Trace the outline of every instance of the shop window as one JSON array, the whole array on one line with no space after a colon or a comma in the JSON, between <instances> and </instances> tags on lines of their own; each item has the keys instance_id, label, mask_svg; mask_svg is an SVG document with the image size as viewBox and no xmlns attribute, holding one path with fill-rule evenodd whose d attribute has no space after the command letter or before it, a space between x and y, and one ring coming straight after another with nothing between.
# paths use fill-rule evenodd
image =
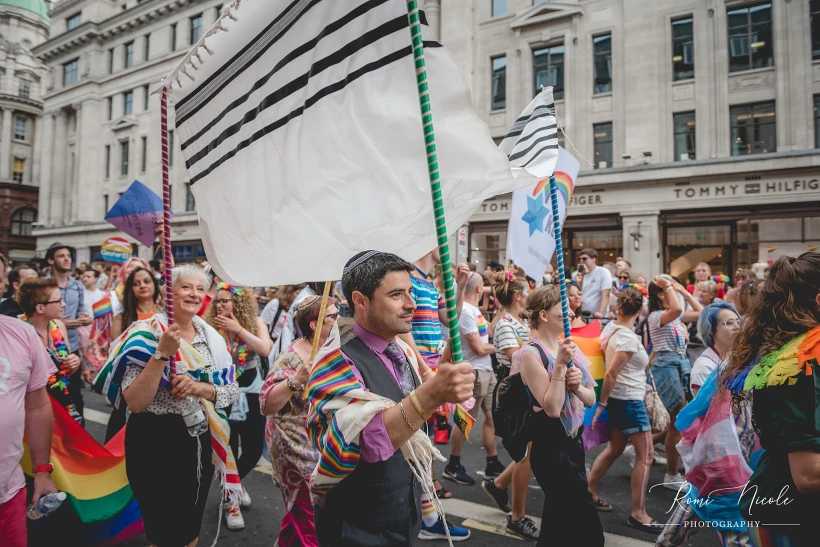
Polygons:
<instances>
[{"instance_id":1,"label":"shop window","mask_svg":"<svg viewBox=\"0 0 820 547\"><path fill-rule=\"evenodd\" d=\"M75 84L78 80L78 74L79 62L78 58L63 64L63 86L69 86Z\"/></svg>"},{"instance_id":2,"label":"shop window","mask_svg":"<svg viewBox=\"0 0 820 547\"><path fill-rule=\"evenodd\" d=\"M556 101L564 98L564 58L565 48L563 44L553 46L536 50L533 54L534 95L540 93L542 86L554 86L553 96Z\"/></svg>"},{"instance_id":3,"label":"shop window","mask_svg":"<svg viewBox=\"0 0 820 547\"><path fill-rule=\"evenodd\" d=\"M694 265L700 262L705 262L709 264L713 273L723 272L728 273L731 266L733 245L732 236L732 228L729 224L721 225L667 227L665 247L668 253L668 262L665 268L670 274L683 282L690 283L693 279Z\"/></svg>"},{"instance_id":4,"label":"shop window","mask_svg":"<svg viewBox=\"0 0 820 547\"><path fill-rule=\"evenodd\" d=\"M814 95L814 106L813 110L814 126L814 138L815 148L820 148L820 95Z\"/></svg>"},{"instance_id":5,"label":"shop window","mask_svg":"<svg viewBox=\"0 0 820 547\"><path fill-rule=\"evenodd\" d=\"M24 179L25 171L25 159L19 158L13 158L12 180L16 183L22 184Z\"/></svg>"},{"instance_id":6,"label":"shop window","mask_svg":"<svg viewBox=\"0 0 820 547\"><path fill-rule=\"evenodd\" d=\"M611 34L607 34L601 36L593 37L594 62L594 94L612 92L612 81Z\"/></svg>"},{"instance_id":7,"label":"shop window","mask_svg":"<svg viewBox=\"0 0 820 547\"><path fill-rule=\"evenodd\" d=\"M203 22L203 18L202 14L200 14L191 18L190 19L190 44L192 45L198 42L202 36Z\"/></svg>"},{"instance_id":8,"label":"shop window","mask_svg":"<svg viewBox=\"0 0 820 547\"><path fill-rule=\"evenodd\" d=\"M566 266L567 272L575 271L579 262L580 253L582 249L589 248L595 249L598 254L597 265L601 266L606 262L615 262L616 257L624 255L622 254L623 241L622 230L574 230L568 231L567 237L571 240L571 254L568 258L570 262Z\"/></svg>"},{"instance_id":9,"label":"shop window","mask_svg":"<svg viewBox=\"0 0 820 547\"><path fill-rule=\"evenodd\" d=\"M685 18L672 21L672 26L673 80L676 81L694 78L694 53L693 30L693 20L692 16Z\"/></svg>"},{"instance_id":10,"label":"shop window","mask_svg":"<svg viewBox=\"0 0 820 547\"><path fill-rule=\"evenodd\" d=\"M18 97L26 99L30 98L31 87L31 83L28 79L21 78L19 81Z\"/></svg>"},{"instance_id":11,"label":"shop window","mask_svg":"<svg viewBox=\"0 0 820 547\"><path fill-rule=\"evenodd\" d=\"M740 105L731 107L730 112L732 156L776 152L775 104L771 102L747 105Z\"/></svg>"},{"instance_id":12,"label":"shop window","mask_svg":"<svg viewBox=\"0 0 820 547\"><path fill-rule=\"evenodd\" d=\"M767 3L728 10L729 71L734 72L773 66L773 49L771 11L771 4Z\"/></svg>"},{"instance_id":13,"label":"shop window","mask_svg":"<svg viewBox=\"0 0 820 547\"><path fill-rule=\"evenodd\" d=\"M125 116L133 114L133 90L123 93L123 115Z\"/></svg>"},{"instance_id":14,"label":"shop window","mask_svg":"<svg viewBox=\"0 0 820 547\"><path fill-rule=\"evenodd\" d=\"M810 19L812 48L812 58L815 60L820 59L820 0L810 0Z\"/></svg>"},{"instance_id":15,"label":"shop window","mask_svg":"<svg viewBox=\"0 0 820 547\"><path fill-rule=\"evenodd\" d=\"M186 209L185 207L186 212L191 212L196 210L195 200L194 196L192 192L191 185L190 183L185 183L186 191Z\"/></svg>"},{"instance_id":16,"label":"shop window","mask_svg":"<svg viewBox=\"0 0 820 547\"><path fill-rule=\"evenodd\" d=\"M506 106L506 57L502 56L491 59L492 74L491 81L491 96L492 104L491 109L494 110L504 109Z\"/></svg>"},{"instance_id":17,"label":"shop window","mask_svg":"<svg viewBox=\"0 0 820 547\"><path fill-rule=\"evenodd\" d=\"M507 223L477 223L470 226L470 240L468 253L470 262L476 265L477 271L482 272L491 261L496 261L505 265L506 257L507 229Z\"/></svg>"},{"instance_id":18,"label":"shop window","mask_svg":"<svg viewBox=\"0 0 820 547\"><path fill-rule=\"evenodd\" d=\"M13 213L11 220L11 235L28 237L32 236L33 223L37 221L37 209L27 207L19 209Z\"/></svg>"},{"instance_id":19,"label":"shop window","mask_svg":"<svg viewBox=\"0 0 820 547\"><path fill-rule=\"evenodd\" d=\"M593 124L594 150L594 163L595 169L612 167L612 123Z\"/></svg>"},{"instance_id":20,"label":"shop window","mask_svg":"<svg viewBox=\"0 0 820 547\"><path fill-rule=\"evenodd\" d=\"M677 113L673 115L674 141L674 161L693 159L696 157L695 146L695 112L685 112L683 113Z\"/></svg>"},{"instance_id":21,"label":"shop window","mask_svg":"<svg viewBox=\"0 0 820 547\"><path fill-rule=\"evenodd\" d=\"M505 15L507 11L507 0L491 0L491 13L492 17L495 17Z\"/></svg>"}]
</instances>

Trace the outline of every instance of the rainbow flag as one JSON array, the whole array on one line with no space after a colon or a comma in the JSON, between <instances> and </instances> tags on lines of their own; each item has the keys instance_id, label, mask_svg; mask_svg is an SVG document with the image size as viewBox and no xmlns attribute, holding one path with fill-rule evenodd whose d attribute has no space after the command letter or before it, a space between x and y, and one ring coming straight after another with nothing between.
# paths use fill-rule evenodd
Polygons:
<instances>
[{"instance_id":1,"label":"rainbow flag","mask_svg":"<svg viewBox=\"0 0 820 547\"><path fill-rule=\"evenodd\" d=\"M815 251L818 249L818 245L810 244L808 246L808 251Z\"/></svg>"},{"instance_id":2,"label":"rainbow flag","mask_svg":"<svg viewBox=\"0 0 820 547\"><path fill-rule=\"evenodd\" d=\"M599 399L605 373L604 354L600 342L601 328L600 322L596 320L582 327L571 329L571 335L578 348L589 359L589 371L597 384L595 388L596 400ZM586 409L584 417L584 430L582 434L585 451L609 441L608 413L605 408L599 419L594 430L590 429L597 406L597 402L593 407Z\"/></svg>"},{"instance_id":3,"label":"rainbow flag","mask_svg":"<svg viewBox=\"0 0 820 547\"><path fill-rule=\"evenodd\" d=\"M469 436L473 426L476 420L460 405L456 405L453 414L453 419L456 426L461 430L464 435L466 440L471 444Z\"/></svg>"},{"instance_id":4,"label":"rainbow flag","mask_svg":"<svg viewBox=\"0 0 820 547\"><path fill-rule=\"evenodd\" d=\"M767 245L766 247L767 253L771 253L775 252L778 248L777 246Z\"/></svg>"},{"instance_id":5,"label":"rainbow flag","mask_svg":"<svg viewBox=\"0 0 820 547\"><path fill-rule=\"evenodd\" d=\"M112 307L111 303L110 294L108 294L100 300L94 304L92 306L93 317L96 319L105 315L112 313Z\"/></svg>"},{"instance_id":6,"label":"rainbow flag","mask_svg":"<svg viewBox=\"0 0 820 547\"><path fill-rule=\"evenodd\" d=\"M70 415L50 396L54 417L51 458L54 468L52 478L59 489L67 494L67 502L82 524L82 537L72 537L74 543L105 547L121 543L144 533L142 517L126 476L124 445L124 429L104 446L100 445L90 434L73 420ZM24 452L21 464L24 471L30 475L32 467L26 438L24 438Z\"/></svg>"}]
</instances>

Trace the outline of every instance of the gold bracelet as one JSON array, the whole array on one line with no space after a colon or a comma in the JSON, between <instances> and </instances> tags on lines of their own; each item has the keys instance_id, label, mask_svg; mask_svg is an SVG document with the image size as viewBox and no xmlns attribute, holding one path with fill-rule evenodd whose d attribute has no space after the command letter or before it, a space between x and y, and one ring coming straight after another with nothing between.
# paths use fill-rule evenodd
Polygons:
<instances>
[{"instance_id":1,"label":"gold bracelet","mask_svg":"<svg viewBox=\"0 0 820 547\"><path fill-rule=\"evenodd\" d=\"M433 370L428 368L422 375L421 373L421 377L422 379L424 378L432 372L432 371Z\"/></svg>"},{"instance_id":2,"label":"gold bracelet","mask_svg":"<svg viewBox=\"0 0 820 547\"><path fill-rule=\"evenodd\" d=\"M555 381L563 382L565 379L565 377L563 376L553 376L552 380Z\"/></svg>"},{"instance_id":3,"label":"gold bracelet","mask_svg":"<svg viewBox=\"0 0 820 547\"><path fill-rule=\"evenodd\" d=\"M409 395L412 404L419 415L426 423L431 417L431 415L425 412L424 409L420 403L417 396L413 390Z\"/></svg>"},{"instance_id":4,"label":"gold bracelet","mask_svg":"<svg viewBox=\"0 0 820 547\"><path fill-rule=\"evenodd\" d=\"M418 428L414 427L412 423L409 419L406 413L405 408L403 404L403 400L399 403L400 409L401 407L401 412L408 426L411 430L415 432L418 431Z\"/></svg>"}]
</instances>

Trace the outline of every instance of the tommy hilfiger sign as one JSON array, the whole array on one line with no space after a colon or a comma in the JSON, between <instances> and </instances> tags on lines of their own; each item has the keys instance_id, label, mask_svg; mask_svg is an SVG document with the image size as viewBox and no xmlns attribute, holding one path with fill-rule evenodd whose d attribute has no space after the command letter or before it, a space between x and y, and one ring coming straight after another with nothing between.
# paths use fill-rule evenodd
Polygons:
<instances>
[{"instance_id":1,"label":"tommy hilfiger sign","mask_svg":"<svg viewBox=\"0 0 820 547\"><path fill-rule=\"evenodd\" d=\"M808 192L820 190L820 179L814 178L810 179L804 179L724 183L704 185L698 185L686 187L677 187L672 189L676 199L686 199L756 195L781 194L796 192Z\"/></svg>"}]
</instances>

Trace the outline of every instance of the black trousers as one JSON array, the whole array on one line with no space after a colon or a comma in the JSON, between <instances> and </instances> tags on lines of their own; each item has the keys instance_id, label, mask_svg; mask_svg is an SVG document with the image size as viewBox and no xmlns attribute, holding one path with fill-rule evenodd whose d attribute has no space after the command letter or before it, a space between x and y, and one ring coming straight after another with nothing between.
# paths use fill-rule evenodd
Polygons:
<instances>
[{"instance_id":1,"label":"black trousers","mask_svg":"<svg viewBox=\"0 0 820 547\"><path fill-rule=\"evenodd\" d=\"M84 411L84 401L82 392L82 388L84 381L82 377L82 366L80 366L72 375L70 379L70 384L68 387L70 398L75 405L78 413L82 418ZM85 428L85 421L83 417L81 425Z\"/></svg>"},{"instance_id":2,"label":"black trousers","mask_svg":"<svg viewBox=\"0 0 820 547\"><path fill-rule=\"evenodd\" d=\"M256 466L263 452L264 442L265 417L261 414L258 394L247 394L249 410L245 422L230 421L230 445L237 462L237 468L240 478L244 479Z\"/></svg>"}]
</instances>

